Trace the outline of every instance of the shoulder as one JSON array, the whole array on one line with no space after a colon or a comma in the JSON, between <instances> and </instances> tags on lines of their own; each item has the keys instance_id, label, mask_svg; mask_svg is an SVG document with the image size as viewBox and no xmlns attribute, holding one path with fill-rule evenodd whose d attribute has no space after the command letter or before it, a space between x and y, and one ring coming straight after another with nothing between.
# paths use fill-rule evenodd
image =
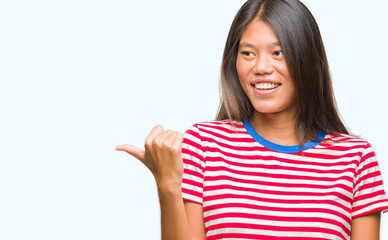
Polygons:
<instances>
[{"instance_id":1,"label":"shoulder","mask_svg":"<svg viewBox=\"0 0 388 240\"><path fill-rule=\"evenodd\" d=\"M212 143L219 142L230 144L235 144L239 142L245 142L251 137L245 129L243 122L234 122L227 120L223 120L221 121L209 121L197 123L191 126L185 133L184 138L197 142L207 143L212 142Z\"/></svg>"},{"instance_id":2,"label":"shoulder","mask_svg":"<svg viewBox=\"0 0 388 240\"><path fill-rule=\"evenodd\" d=\"M226 120L215 120L211 121L206 121L194 124L192 125L194 126L201 129L201 128L220 129L231 130L235 130L244 129L244 126L242 122Z\"/></svg>"},{"instance_id":3,"label":"shoulder","mask_svg":"<svg viewBox=\"0 0 388 240\"><path fill-rule=\"evenodd\" d=\"M359 157L368 156L368 157L375 156L375 153L373 148L370 143L366 140L360 137L346 134L331 133L327 133L324 139L323 139L322 143L330 148L340 151L344 154L355 154L359 156Z\"/></svg>"},{"instance_id":4,"label":"shoulder","mask_svg":"<svg viewBox=\"0 0 388 240\"><path fill-rule=\"evenodd\" d=\"M241 132L245 131L245 128L242 122L235 122L227 120L215 120L211 121L206 121L194 124L189 128L186 132L194 131L199 133L206 132L221 132L230 133Z\"/></svg>"},{"instance_id":5,"label":"shoulder","mask_svg":"<svg viewBox=\"0 0 388 240\"><path fill-rule=\"evenodd\" d=\"M366 147L366 146L370 145L368 141L360 137L355 136L346 134L332 133L327 133L324 139L323 140L324 142L333 144L349 146L362 146L362 145Z\"/></svg>"}]
</instances>

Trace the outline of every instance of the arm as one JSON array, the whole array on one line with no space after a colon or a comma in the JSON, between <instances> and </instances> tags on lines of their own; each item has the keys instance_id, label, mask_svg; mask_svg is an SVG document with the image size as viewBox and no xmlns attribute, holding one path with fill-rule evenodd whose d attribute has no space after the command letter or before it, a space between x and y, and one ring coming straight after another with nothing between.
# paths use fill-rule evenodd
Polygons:
<instances>
[{"instance_id":1,"label":"arm","mask_svg":"<svg viewBox=\"0 0 388 240\"><path fill-rule=\"evenodd\" d=\"M185 209L189 225L192 238L192 240L205 240L206 236L205 235L205 229L203 213L203 208L201 204L199 204L192 202L188 201L184 201Z\"/></svg>"},{"instance_id":2,"label":"arm","mask_svg":"<svg viewBox=\"0 0 388 240\"><path fill-rule=\"evenodd\" d=\"M351 223L351 240L378 240L379 238L380 226L380 211L378 211L373 213L353 219Z\"/></svg>"},{"instance_id":3,"label":"arm","mask_svg":"<svg viewBox=\"0 0 388 240\"><path fill-rule=\"evenodd\" d=\"M169 188L171 187L164 187L158 186L158 191L161 213L161 222L162 236L162 240L192 240L190 234L190 230L187 217L186 216L185 207L182 198L180 190Z\"/></svg>"},{"instance_id":4,"label":"arm","mask_svg":"<svg viewBox=\"0 0 388 240\"><path fill-rule=\"evenodd\" d=\"M164 131L160 124L152 129L145 142L145 150L126 144L117 146L116 150L125 151L139 160L150 170L154 177L157 185L161 212L161 218L162 240L196 240L205 238L196 238L197 230L194 226L190 232L189 222L195 226L199 220L203 224L202 206L198 204L194 208L190 205L184 204L181 191L181 185L183 174L183 165L181 157L181 146L183 138L181 133L169 131ZM185 207L187 207L188 217L186 215ZM199 210L202 218L199 218ZM192 238L191 232L194 234Z\"/></svg>"},{"instance_id":5,"label":"arm","mask_svg":"<svg viewBox=\"0 0 388 240\"><path fill-rule=\"evenodd\" d=\"M175 239L179 240L183 239L198 240L205 240L205 230L203 214L203 209L202 205L188 201L183 201L181 196L181 192L175 193L172 191L158 189L161 212L162 235L162 239Z\"/></svg>"}]
</instances>

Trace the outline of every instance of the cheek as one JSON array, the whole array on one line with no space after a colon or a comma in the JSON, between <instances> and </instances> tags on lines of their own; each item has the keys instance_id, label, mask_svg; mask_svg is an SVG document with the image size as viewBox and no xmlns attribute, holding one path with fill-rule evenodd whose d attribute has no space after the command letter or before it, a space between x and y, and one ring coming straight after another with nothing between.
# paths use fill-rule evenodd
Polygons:
<instances>
[{"instance_id":1,"label":"cheek","mask_svg":"<svg viewBox=\"0 0 388 240\"><path fill-rule=\"evenodd\" d=\"M239 58L237 58L236 65L236 69L241 83L245 82L247 80L247 76L249 72L249 67L247 63Z\"/></svg>"},{"instance_id":2,"label":"cheek","mask_svg":"<svg viewBox=\"0 0 388 240\"><path fill-rule=\"evenodd\" d=\"M279 63L276 67L277 70L283 80L284 83L290 86L290 85L294 86L294 84L292 80L289 72L288 69L287 65L284 63L280 64Z\"/></svg>"},{"instance_id":3,"label":"cheek","mask_svg":"<svg viewBox=\"0 0 388 240\"><path fill-rule=\"evenodd\" d=\"M277 71L281 74L284 79L288 80L290 79L290 75L288 69L288 68L285 62L282 62L276 65L276 67Z\"/></svg>"},{"instance_id":4,"label":"cheek","mask_svg":"<svg viewBox=\"0 0 388 240\"><path fill-rule=\"evenodd\" d=\"M282 76L284 82L287 86L288 92L291 98L293 98L293 100L295 100L296 94L295 84L293 80L292 80L286 64L282 64L279 68L278 70L279 72Z\"/></svg>"}]
</instances>

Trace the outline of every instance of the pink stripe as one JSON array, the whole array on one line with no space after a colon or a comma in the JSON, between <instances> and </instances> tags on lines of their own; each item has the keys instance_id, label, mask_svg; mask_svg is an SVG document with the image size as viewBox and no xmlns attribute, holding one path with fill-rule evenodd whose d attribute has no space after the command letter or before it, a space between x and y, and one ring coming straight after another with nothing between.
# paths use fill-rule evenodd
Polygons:
<instances>
[{"instance_id":1,"label":"pink stripe","mask_svg":"<svg viewBox=\"0 0 388 240\"><path fill-rule=\"evenodd\" d=\"M240 131L241 130L246 128L244 126L238 127L239 131L238 132L235 131L230 129L231 127L232 126L228 125L226 127L218 125L207 125L205 126L201 126L197 128L199 128L201 132L206 132L212 134L215 132L209 131L208 129L204 129L206 128L204 127L209 128L223 132L225 135L229 134L231 135L236 134L234 135L240 134L244 134L249 135L248 132L244 131Z\"/></svg>"},{"instance_id":2,"label":"pink stripe","mask_svg":"<svg viewBox=\"0 0 388 240\"><path fill-rule=\"evenodd\" d=\"M373 188L379 187L383 185L383 184L382 180L378 180L380 181L377 181L370 183L364 185L359 188L354 194L355 195L357 195L358 191L359 192Z\"/></svg>"},{"instance_id":3,"label":"pink stripe","mask_svg":"<svg viewBox=\"0 0 388 240\"><path fill-rule=\"evenodd\" d=\"M345 215L340 212L331 209L325 208L297 208L275 207L271 207L267 206L250 204L240 203L226 203L222 204L216 204L209 206L205 206L202 211L205 213L214 209L235 208L242 208L259 210L280 212L295 213L303 212L306 213L322 213L329 214L337 216L342 219L349 224L351 224L351 219ZM205 222L216 219L222 218L221 214L215 214L204 218ZM294 221L299 221L300 217L294 219ZM350 213L350 209L346 210ZM338 223L334 225L339 225ZM319 202L320 204L323 203ZM318 218L321 219L323 218Z\"/></svg>"},{"instance_id":4,"label":"pink stripe","mask_svg":"<svg viewBox=\"0 0 388 240\"><path fill-rule=\"evenodd\" d=\"M374 171L376 172L372 172L365 175L360 178L356 181L355 186L359 185L361 182L371 178L375 178L376 177L381 176L381 175L380 171Z\"/></svg>"},{"instance_id":5,"label":"pink stripe","mask_svg":"<svg viewBox=\"0 0 388 240\"><path fill-rule=\"evenodd\" d=\"M204 202L216 200L224 200L229 198L236 199L242 199L258 201L270 203L287 204L291 205L294 204L307 204L328 205L332 205L342 209L345 211L350 212L350 208L349 208L344 205L343 205L337 201L331 200L320 200L322 199L316 200L296 199L292 200L286 199L275 199L271 198L257 197L249 195L224 194L218 194L220 195L212 196L205 196L203 200Z\"/></svg>"},{"instance_id":6,"label":"pink stripe","mask_svg":"<svg viewBox=\"0 0 388 240\"><path fill-rule=\"evenodd\" d=\"M209 217L205 218L205 222L207 222L213 220L227 218L242 218L260 220L276 221L288 223L303 222L309 222L311 226L312 224L310 223L322 223L331 224L335 226L340 226L342 229L346 234L350 234L350 230L344 226L342 222L339 222L332 219L323 218L315 217L299 217L277 216L272 216L256 214L240 213L223 213L221 214L216 214Z\"/></svg>"},{"instance_id":7,"label":"pink stripe","mask_svg":"<svg viewBox=\"0 0 388 240\"><path fill-rule=\"evenodd\" d=\"M195 171L185 168L183 169L184 173L185 174L193 176L200 178L204 179L203 178L203 175L199 172Z\"/></svg>"},{"instance_id":8,"label":"pink stripe","mask_svg":"<svg viewBox=\"0 0 388 240\"><path fill-rule=\"evenodd\" d=\"M235 136L232 134L231 134L227 136L204 129L201 130L201 131L210 135L227 141L239 143L244 142L250 142L248 143L256 142L254 139L250 138L241 138L241 134L235 134ZM217 141L216 139L212 138L205 137L208 142L209 140L213 142L213 141Z\"/></svg>"},{"instance_id":9,"label":"pink stripe","mask_svg":"<svg viewBox=\"0 0 388 240\"><path fill-rule=\"evenodd\" d=\"M250 184L255 184L263 186L271 186L287 188L304 188L317 189L318 191L322 189L327 189L340 188L350 193L352 193L352 188L343 184L339 183L325 186L327 185L300 183L287 183L275 182L255 180L249 180L220 175L218 176L206 176L205 179L206 182L215 181L226 180L237 183ZM245 172L245 175L257 176L262 176L266 177L271 176L276 179L276 175L272 175L263 173L257 173L257 175L251 174L253 173L247 174ZM210 186L205 190L209 191L213 190L217 190L218 187L210 187ZM296 177L292 179L301 179L297 176L294 176ZM278 180L282 177L278 176L277 178ZM254 189L255 188L250 189L253 191Z\"/></svg>"},{"instance_id":10,"label":"pink stripe","mask_svg":"<svg viewBox=\"0 0 388 240\"><path fill-rule=\"evenodd\" d=\"M361 212L358 214L353 216L353 219L359 217L363 216L376 212L386 210L388 209L388 204L386 200L380 200L372 203L374 204L385 203L384 205L380 207L372 208L371 210L367 211ZM359 209L357 208L355 208L354 212L356 212L356 209ZM368 206L371 205L373 204L368 204ZM364 207L366 206L365 204Z\"/></svg>"},{"instance_id":11,"label":"pink stripe","mask_svg":"<svg viewBox=\"0 0 388 240\"><path fill-rule=\"evenodd\" d=\"M312 196L316 197L325 196L334 196L345 201L352 204L352 200L348 197L336 191L326 192L305 192L283 191L267 190L255 188L238 187L230 185L224 184L216 186L205 186L205 191L210 191L225 190L233 190L242 192L246 192L247 195L254 193L268 194L275 195L280 195L277 197L284 196ZM215 198L220 195L212 195L213 196L208 198ZM244 193L239 193L242 194ZM211 199L214 200L216 199Z\"/></svg>"},{"instance_id":12,"label":"pink stripe","mask_svg":"<svg viewBox=\"0 0 388 240\"><path fill-rule=\"evenodd\" d=\"M188 145L193 148L197 149L201 149L202 148L200 144L191 140L190 140L186 138L183 140L183 144L187 144ZM184 145L183 145L183 149L186 149Z\"/></svg>"},{"instance_id":13,"label":"pink stripe","mask_svg":"<svg viewBox=\"0 0 388 240\"><path fill-rule=\"evenodd\" d=\"M207 157L207 162L222 162L233 167L243 167L255 169L269 169L297 171L302 171L314 173L331 174L343 174L348 172L350 173L354 173L354 168L350 167L349 167L345 169L337 170L339 169L317 169L309 168L302 164L294 164L291 166L283 166L275 163L273 164L265 164L257 163L258 161L260 159L254 159L257 160L257 161L253 161L250 163L239 163L241 162L227 160L219 157ZM354 178L345 175L340 177L343 179L347 178L347 180L352 182Z\"/></svg>"},{"instance_id":14,"label":"pink stripe","mask_svg":"<svg viewBox=\"0 0 388 240\"><path fill-rule=\"evenodd\" d=\"M302 237L281 237L266 235L256 235L252 234L236 233L222 233L224 234L219 234L210 236L205 239L208 240L215 240L227 238L239 239L243 239L268 240L329 240L326 238L306 237L300 238Z\"/></svg>"},{"instance_id":15,"label":"pink stripe","mask_svg":"<svg viewBox=\"0 0 388 240\"><path fill-rule=\"evenodd\" d=\"M354 199L355 202L360 201L366 200L369 199L371 200L379 196L381 196L385 195L385 191L383 190L379 190L381 191L376 191L368 194L364 194L359 196Z\"/></svg>"},{"instance_id":16,"label":"pink stripe","mask_svg":"<svg viewBox=\"0 0 388 240\"><path fill-rule=\"evenodd\" d=\"M208 227L208 231L226 228L239 228L250 229L267 230L271 231L288 232L286 231L295 232L307 232L305 233L311 232L322 233L334 235L341 238L342 239L346 239L341 233L335 230L326 228L314 227L297 227L291 226L293 227L283 226L272 226L256 224L240 223L220 223L222 224L218 224L212 225ZM225 236L226 232L223 236L225 239Z\"/></svg>"},{"instance_id":17,"label":"pink stripe","mask_svg":"<svg viewBox=\"0 0 388 240\"><path fill-rule=\"evenodd\" d=\"M194 196L200 198L202 198L202 193L201 193L191 190L183 188L182 190L182 194L183 193Z\"/></svg>"},{"instance_id":18,"label":"pink stripe","mask_svg":"<svg viewBox=\"0 0 388 240\"><path fill-rule=\"evenodd\" d=\"M327 134L322 142L317 146L302 153L287 154L275 152L257 143L246 131L240 122L232 128L230 121L213 121L194 125L184 134L194 136L194 141L185 138L182 151L185 156L183 160L186 166L190 165L190 169L184 169L185 177L182 182L189 189L182 189L186 199L201 204L198 200L203 200L205 206L203 210L205 215L213 213L205 218L206 223L212 220L220 222L229 218L235 218L279 221L284 223L307 222L304 227L280 226L269 226L257 224L244 224L244 219L239 223L224 223L208 226L206 231L217 230L228 232L233 230L227 228L241 228L249 233L249 229L259 229L265 232L261 235L232 233L222 233L206 239L241 238L248 239L321 240L325 238L301 237L279 237L267 235L267 230L282 232L306 232L302 235L312 236L308 233L317 233L320 237L324 234L334 235L341 239L349 238L350 232L344 225L351 224L351 212L361 212L352 217L358 217L376 211L388 209L388 199L375 200L385 195L384 190L376 191L375 189L383 184L381 180L373 179L381 176L380 171L373 172L378 165L374 159L361 168L365 161L369 161L375 154L369 143L362 139L338 134ZM314 223L325 223L333 225L326 228L314 227ZM314 217L297 217L299 212L309 213ZM275 214L267 212L258 214L254 214L248 210L271 211ZM231 208L246 209L247 214L239 211L233 213ZM366 172L367 174L359 179L354 184L354 179ZM190 179L193 177L203 179L204 183ZM361 200L369 203L357 207ZM212 153L220 154L219 157L209 157ZM251 200L254 204L247 204L242 200ZM282 170L282 174L270 173L269 170L278 172ZM237 178L223 175L238 174ZM345 237L334 226L343 230ZM211 210L220 210L226 213L218 213ZM366 180L374 182L361 185ZM199 162L195 162L190 158L197 158ZM323 216L330 213L333 218ZM232 201L236 203L225 203L225 200ZM361 194L353 199L347 196L353 196ZM220 184L223 179L228 184ZM215 204L214 200L219 200L220 204ZM293 215L291 217L281 216L287 214ZM223 166L214 166L221 162ZM294 179L302 183L293 183ZM279 186L283 191L275 190ZM370 206L371 210L363 211ZM300 208L304 204L309 207ZM381 203L383 207L375 207ZM263 189L267 185L269 190ZM338 220L333 219L338 215ZM231 194L233 190L237 194ZM333 176L327 177L328 173ZM289 200L290 197L297 198ZM278 205L283 207L272 207ZM315 198L309 200L305 198ZM272 163L267 165L268 161Z\"/></svg>"},{"instance_id":19,"label":"pink stripe","mask_svg":"<svg viewBox=\"0 0 388 240\"><path fill-rule=\"evenodd\" d=\"M182 160L184 165L185 164L193 166L196 168L200 169L202 172L205 170L200 164L195 162L190 159L183 158Z\"/></svg>"},{"instance_id":20,"label":"pink stripe","mask_svg":"<svg viewBox=\"0 0 388 240\"><path fill-rule=\"evenodd\" d=\"M199 182L194 181L189 179L184 179L183 178L182 183L193 186L197 187L202 189L203 188L203 184Z\"/></svg>"},{"instance_id":21,"label":"pink stripe","mask_svg":"<svg viewBox=\"0 0 388 240\"><path fill-rule=\"evenodd\" d=\"M336 177L311 176L307 175L309 169L306 168L304 172L300 169L273 165L274 166L266 166L268 167L256 168L255 166L247 167L247 171L248 170L255 168L254 172L245 171L232 169L228 167L222 166L206 166L206 170L210 172L223 171L230 173L238 174L248 176L263 177L267 177L281 179L294 179L318 181L324 181L331 182L336 181L343 180L347 181L351 183L353 182L353 178L345 175L342 176L340 175ZM294 171L289 174L269 173L264 172L269 169ZM224 176L220 174L220 178ZM350 187L346 186L348 188L352 191ZM299 175L295 175L299 173ZM259 170L263 171L256 171Z\"/></svg>"},{"instance_id":22,"label":"pink stripe","mask_svg":"<svg viewBox=\"0 0 388 240\"><path fill-rule=\"evenodd\" d=\"M248 155L242 155L230 153L227 153L223 151L214 151L214 148L206 148L207 153L208 152L221 152L222 154L226 156L231 157L238 159L251 160L269 160L278 161L284 163L292 164L294 165L299 164L301 165L306 164L312 166L328 167L343 166L351 166L351 164L355 164L359 161L355 160L349 161L350 160L342 161L333 161L325 163L319 162L315 162L311 161L311 158L306 158L306 160L287 159L276 156ZM222 162L223 158L215 157L209 157L209 156L205 159L208 161L215 159ZM327 159L329 158L324 158Z\"/></svg>"}]
</instances>

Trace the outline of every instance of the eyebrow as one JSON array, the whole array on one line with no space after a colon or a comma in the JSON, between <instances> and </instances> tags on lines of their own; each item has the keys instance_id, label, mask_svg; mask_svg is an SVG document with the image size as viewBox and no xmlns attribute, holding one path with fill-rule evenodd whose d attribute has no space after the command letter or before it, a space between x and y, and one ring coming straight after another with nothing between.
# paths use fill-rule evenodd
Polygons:
<instances>
[{"instance_id":1,"label":"eyebrow","mask_svg":"<svg viewBox=\"0 0 388 240\"><path fill-rule=\"evenodd\" d=\"M240 42L239 47L247 47L251 48L256 49L256 46L250 43L244 42ZM267 46L270 47L281 46L280 42L274 42L270 44Z\"/></svg>"}]
</instances>

